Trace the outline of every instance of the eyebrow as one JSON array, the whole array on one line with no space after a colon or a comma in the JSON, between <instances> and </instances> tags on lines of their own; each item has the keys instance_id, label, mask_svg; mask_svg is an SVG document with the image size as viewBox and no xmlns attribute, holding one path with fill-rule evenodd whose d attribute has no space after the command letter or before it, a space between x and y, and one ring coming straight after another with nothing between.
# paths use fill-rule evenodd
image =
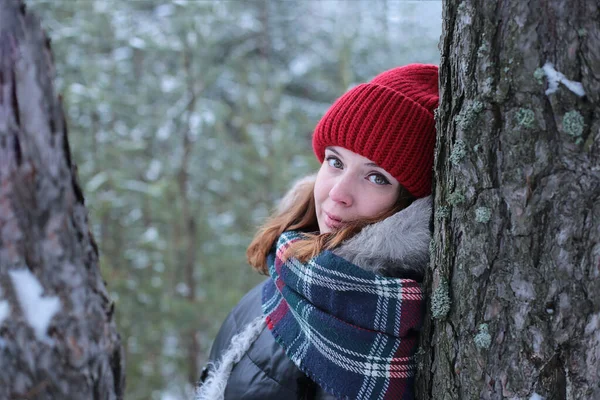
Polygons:
<instances>
[{"instance_id":1,"label":"eyebrow","mask_svg":"<svg viewBox=\"0 0 600 400\"><path fill-rule=\"evenodd\" d=\"M374 167L384 169L375 163L371 162L363 164L366 166ZM328 150L334 153L340 157L342 157L342 156L339 152L334 149L330 147L327 147L326 150Z\"/></svg>"}]
</instances>

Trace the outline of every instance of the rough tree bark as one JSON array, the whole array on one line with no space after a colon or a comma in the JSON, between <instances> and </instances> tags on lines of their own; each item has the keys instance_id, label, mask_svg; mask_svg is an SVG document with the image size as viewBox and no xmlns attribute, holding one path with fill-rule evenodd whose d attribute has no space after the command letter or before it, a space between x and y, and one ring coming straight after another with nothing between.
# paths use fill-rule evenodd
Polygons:
<instances>
[{"instance_id":1,"label":"rough tree bark","mask_svg":"<svg viewBox=\"0 0 600 400\"><path fill-rule=\"evenodd\" d=\"M113 307L99 273L97 248L89 231L83 195L77 182L75 166L71 158L62 106L53 89L54 68L49 42L37 19L26 11L22 0L0 0L0 399L122 399L124 386L123 352L113 318Z\"/></svg>"},{"instance_id":2,"label":"rough tree bark","mask_svg":"<svg viewBox=\"0 0 600 400\"><path fill-rule=\"evenodd\" d=\"M430 321L425 328L418 381L419 399L534 399L536 393L544 399L600 399L600 22L600 13L598 0L466 0L444 2L439 116L435 168L435 227L430 275L427 283L431 289Z\"/></svg>"}]
</instances>

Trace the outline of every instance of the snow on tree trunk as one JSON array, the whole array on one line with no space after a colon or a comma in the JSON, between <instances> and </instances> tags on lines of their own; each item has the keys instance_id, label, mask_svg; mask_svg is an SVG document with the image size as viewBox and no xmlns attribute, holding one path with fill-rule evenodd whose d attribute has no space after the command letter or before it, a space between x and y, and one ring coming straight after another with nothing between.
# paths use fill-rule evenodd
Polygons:
<instances>
[{"instance_id":1,"label":"snow on tree trunk","mask_svg":"<svg viewBox=\"0 0 600 400\"><path fill-rule=\"evenodd\" d=\"M435 167L435 226L430 277L426 283L431 289L431 307L422 340L418 386L419 399L600 399L600 23L600 10L598 0L474 0L444 2L438 131Z\"/></svg>"},{"instance_id":2,"label":"snow on tree trunk","mask_svg":"<svg viewBox=\"0 0 600 400\"><path fill-rule=\"evenodd\" d=\"M86 207L71 158L62 106L53 89L54 68L49 43L36 18L26 11L21 0L0 0L0 399L121 399L124 387L124 371L122 349L113 318L113 307L98 268L98 251L88 227Z\"/></svg>"}]
</instances>

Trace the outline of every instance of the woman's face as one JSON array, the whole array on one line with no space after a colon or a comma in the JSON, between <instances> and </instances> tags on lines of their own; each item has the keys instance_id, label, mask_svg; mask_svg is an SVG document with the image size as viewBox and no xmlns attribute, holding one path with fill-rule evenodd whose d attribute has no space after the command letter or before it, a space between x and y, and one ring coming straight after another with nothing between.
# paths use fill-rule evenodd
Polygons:
<instances>
[{"instance_id":1,"label":"woman's face","mask_svg":"<svg viewBox=\"0 0 600 400\"><path fill-rule=\"evenodd\" d=\"M315 182L314 195L318 223L321 234L333 231L342 227L345 223L375 216L390 209L395 203L399 194L399 182L382 168L370 160L354 152L338 146L326 147L325 154L325 159L319 171Z\"/></svg>"}]
</instances>

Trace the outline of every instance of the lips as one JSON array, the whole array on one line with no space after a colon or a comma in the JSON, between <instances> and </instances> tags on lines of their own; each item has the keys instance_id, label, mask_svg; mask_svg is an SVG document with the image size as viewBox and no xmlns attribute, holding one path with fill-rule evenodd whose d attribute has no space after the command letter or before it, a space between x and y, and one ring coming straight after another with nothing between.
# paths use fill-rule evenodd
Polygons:
<instances>
[{"instance_id":1,"label":"lips","mask_svg":"<svg viewBox=\"0 0 600 400\"><path fill-rule=\"evenodd\" d=\"M339 228L344 225L344 221L340 218L337 216L324 212L325 216L325 224L331 229L335 229Z\"/></svg>"}]
</instances>

